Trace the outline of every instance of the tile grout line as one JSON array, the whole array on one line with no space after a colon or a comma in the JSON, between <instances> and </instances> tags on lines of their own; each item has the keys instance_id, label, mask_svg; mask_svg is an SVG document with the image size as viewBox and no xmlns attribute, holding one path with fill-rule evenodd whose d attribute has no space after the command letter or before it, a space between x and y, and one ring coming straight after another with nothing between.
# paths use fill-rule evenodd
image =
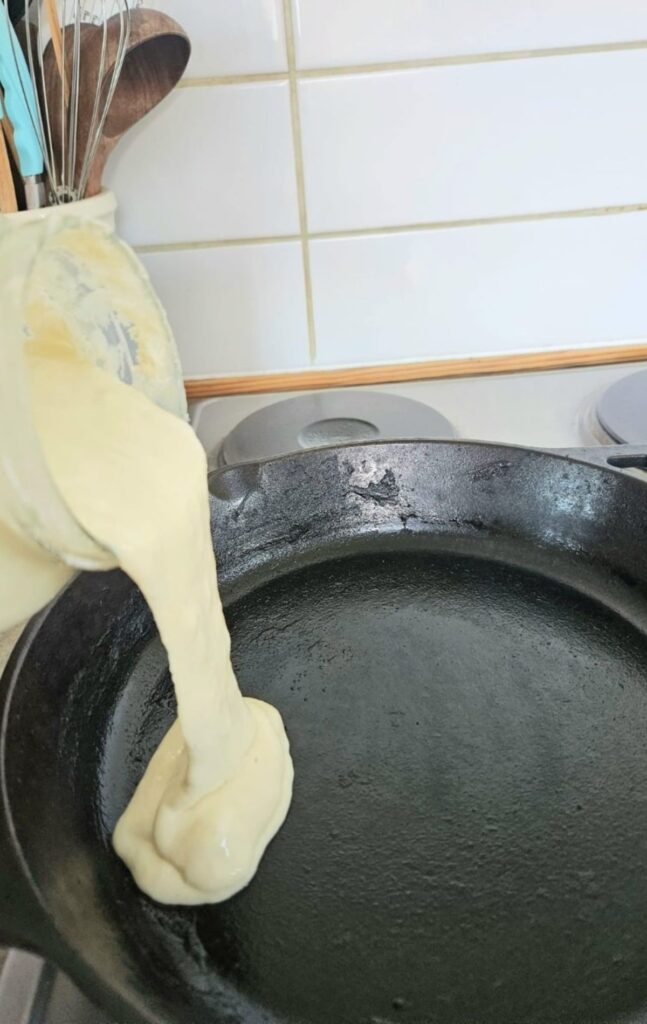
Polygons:
<instances>
[{"instance_id":1,"label":"tile grout line","mask_svg":"<svg viewBox=\"0 0 647 1024\"><path fill-rule=\"evenodd\" d=\"M187 76L178 81L177 88L188 88L212 86L221 86L251 83L282 82L288 81L290 75L285 71L272 72L244 73L239 74L203 76Z\"/></svg>"},{"instance_id":2,"label":"tile grout line","mask_svg":"<svg viewBox=\"0 0 647 1024\"><path fill-rule=\"evenodd\" d=\"M462 228L479 227L562 220L581 219L643 212L647 211L647 202L616 206L504 215L479 218L424 222L340 230L314 232L309 235L311 240L327 240L345 238L369 237L379 235L391 235L400 233L431 232Z\"/></svg>"},{"instance_id":3,"label":"tile grout line","mask_svg":"<svg viewBox=\"0 0 647 1024\"><path fill-rule=\"evenodd\" d=\"M305 290L309 356L311 364L315 364L317 351L309 241L307 208L299 100L295 50L295 39L292 6L292 0L283 0L284 25L290 96L290 101L299 219Z\"/></svg>"},{"instance_id":4,"label":"tile grout line","mask_svg":"<svg viewBox=\"0 0 647 1024\"><path fill-rule=\"evenodd\" d=\"M428 68L505 62L590 54L639 50L647 48L647 40L636 40L624 42L614 43L585 44L568 47L548 47L544 48L443 56L395 61L370 62L363 64L305 69L299 71L298 76L304 78L314 78L331 77L356 74L371 74L402 70L412 70Z\"/></svg>"},{"instance_id":5,"label":"tile grout line","mask_svg":"<svg viewBox=\"0 0 647 1024\"><path fill-rule=\"evenodd\" d=\"M647 49L647 40L639 40L611 43L584 44L577 46L493 52L392 61L374 62L307 69L297 69L294 60L294 37L291 7L288 11L288 0L283 0L286 34L290 36L288 43L288 71L264 72L241 74L186 77L179 82L178 87L183 88L306 79L412 70L437 67L491 63L552 57L618 52Z\"/></svg>"},{"instance_id":6,"label":"tile grout line","mask_svg":"<svg viewBox=\"0 0 647 1024\"><path fill-rule=\"evenodd\" d=\"M236 247L251 245L276 244L306 240L311 241L356 238L473 227L483 227L501 225L610 216L647 212L647 202L627 205L520 214L504 215L496 217L390 225L352 229L344 229L297 234L199 241L184 241L169 243L134 245L135 251L140 254L174 252L178 251Z\"/></svg>"},{"instance_id":7,"label":"tile grout line","mask_svg":"<svg viewBox=\"0 0 647 1024\"><path fill-rule=\"evenodd\" d=\"M136 244L132 247L139 254L160 253L190 250L202 250L218 248L230 248L257 245L276 244L301 241L301 234L287 234L282 235L218 239L194 241L185 241L165 243Z\"/></svg>"}]
</instances>

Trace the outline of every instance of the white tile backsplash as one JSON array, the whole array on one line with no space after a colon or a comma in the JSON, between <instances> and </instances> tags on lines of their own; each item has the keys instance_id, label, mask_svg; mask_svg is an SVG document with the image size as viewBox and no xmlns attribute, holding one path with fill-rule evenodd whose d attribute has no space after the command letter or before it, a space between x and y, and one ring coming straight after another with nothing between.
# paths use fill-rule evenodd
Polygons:
<instances>
[{"instance_id":1,"label":"white tile backsplash","mask_svg":"<svg viewBox=\"0 0 647 1024\"><path fill-rule=\"evenodd\" d=\"M644 293L647 276L647 213L496 225L315 241L311 246L314 304L319 366L358 364L606 344L617 339L638 340L647 337Z\"/></svg>"},{"instance_id":2,"label":"white tile backsplash","mask_svg":"<svg viewBox=\"0 0 647 1024\"><path fill-rule=\"evenodd\" d=\"M187 376L213 376L308 368L618 343L647 337L647 254L647 133L643 128L647 75L647 0L149 0L181 22L193 40L192 60L181 88L121 141L109 164L105 183L118 194L120 231L143 252L175 327Z\"/></svg>"},{"instance_id":3,"label":"white tile backsplash","mask_svg":"<svg viewBox=\"0 0 647 1024\"><path fill-rule=\"evenodd\" d=\"M304 157L310 230L322 231L488 217L647 202L647 132L639 131L647 88L647 50L399 71L308 80L300 84Z\"/></svg>"},{"instance_id":4,"label":"white tile backsplash","mask_svg":"<svg viewBox=\"0 0 647 1024\"><path fill-rule=\"evenodd\" d=\"M325 67L509 51L566 47L647 39L647 5L640 0L486 0L293 0L297 33L298 66L304 68Z\"/></svg>"},{"instance_id":5,"label":"white tile backsplash","mask_svg":"<svg viewBox=\"0 0 647 1024\"><path fill-rule=\"evenodd\" d=\"M119 229L131 244L143 245L294 234L299 224L288 84L283 82L237 84L218 87L201 86L179 89L128 135L108 165L105 183L119 195Z\"/></svg>"},{"instance_id":6,"label":"white tile backsplash","mask_svg":"<svg viewBox=\"0 0 647 1024\"><path fill-rule=\"evenodd\" d=\"M187 73L187 77L239 75L284 71L287 66L282 0L167 0L151 0L151 5L173 17L182 24L192 40L192 54Z\"/></svg>"},{"instance_id":7,"label":"white tile backsplash","mask_svg":"<svg viewBox=\"0 0 647 1024\"><path fill-rule=\"evenodd\" d=\"M254 373L307 366L308 348L303 267L300 244L287 242L260 245L242 245L144 254L142 258L168 314L179 349L185 376Z\"/></svg>"}]
</instances>

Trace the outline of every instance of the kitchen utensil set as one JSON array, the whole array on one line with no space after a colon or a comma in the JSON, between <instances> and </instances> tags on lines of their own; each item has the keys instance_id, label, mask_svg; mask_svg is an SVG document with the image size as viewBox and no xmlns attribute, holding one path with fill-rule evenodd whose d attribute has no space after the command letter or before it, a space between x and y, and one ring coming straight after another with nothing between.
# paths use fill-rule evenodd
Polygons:
<instances>
[{"instance_id":1,"label":"kitchen utensil set","mask_svg":"<svg viewBox=\"0 0 647 1024\"><path fill-rule=\"evenodd\" d=\"M16 192L28 209L76 201L99 192L106 159L122 135L171 92L185 70L190 53L190 41L177 23L163 13L132 5L128 0L0 0L0 84L4 97L4 124L12 125L15 155L13 167L4 132L0 141L0 212L12 212L17 207Z\"/></svg>"}]
</instances>

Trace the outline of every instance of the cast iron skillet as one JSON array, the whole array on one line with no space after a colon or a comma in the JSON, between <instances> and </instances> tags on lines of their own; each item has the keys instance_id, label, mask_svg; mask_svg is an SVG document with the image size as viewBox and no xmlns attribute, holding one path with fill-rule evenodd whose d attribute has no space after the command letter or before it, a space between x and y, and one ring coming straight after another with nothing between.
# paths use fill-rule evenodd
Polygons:
<instances>
[{"instance_id":1,"label":"cast iron skillet","mask_svg":"<svg viewBox=\"0 0 647 1024\"><path fill-rule=\"evenodd\" d=\"M8 938L35 947L54 960L119 1021L173 1024L383 1024L647 1022L647 489L632 475L548 453L475 443L410 442L327 449L222 472L212 479L214 532L236 668L244 691L275 702L285 718L297 770L292 810L249 889L223 905L193 909L160 907L141 895L110 847L110 831L175 711L167 663L148 610L136 588L120 573L83 576L30 625L2 680L1 782L3 807L1 917ZM615 465L647 465L631 448L611 452Z\"/></svg>"}]
</instances>

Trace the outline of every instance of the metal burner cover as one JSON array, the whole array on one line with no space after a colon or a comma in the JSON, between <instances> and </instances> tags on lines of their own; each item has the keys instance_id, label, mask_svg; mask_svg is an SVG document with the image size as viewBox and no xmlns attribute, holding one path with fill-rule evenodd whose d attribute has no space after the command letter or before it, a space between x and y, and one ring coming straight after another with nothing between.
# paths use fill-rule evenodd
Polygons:
<instances>
[{"instance_id":1,"label":"metal burner cover","mask_svg":"<svg viewBox=\"0 0 647 1024\"><path fill-rule=\"evenodd\" d=\"M642 370L620 380L611 386L602 396L597 405L597 418L602 428L614 442L643 445L647 440L647 370Z\"/></svg>"},{"instance_id":2,"label":"metal burner cover","mask_svg":"<svg viewBox=\"0 0 647 1024\"><path fill-rule=\"evenodd\" d=\"M357 391L314 392L273 403L249 415L236 426L223 441L217 456L217 465L232 465L271 458L305 449L354 441L453 438L456 433L448 420L425 403L386 393ZM210 450L209 459L212 466L216 460Z\"/></svg>"}]
</instances>

